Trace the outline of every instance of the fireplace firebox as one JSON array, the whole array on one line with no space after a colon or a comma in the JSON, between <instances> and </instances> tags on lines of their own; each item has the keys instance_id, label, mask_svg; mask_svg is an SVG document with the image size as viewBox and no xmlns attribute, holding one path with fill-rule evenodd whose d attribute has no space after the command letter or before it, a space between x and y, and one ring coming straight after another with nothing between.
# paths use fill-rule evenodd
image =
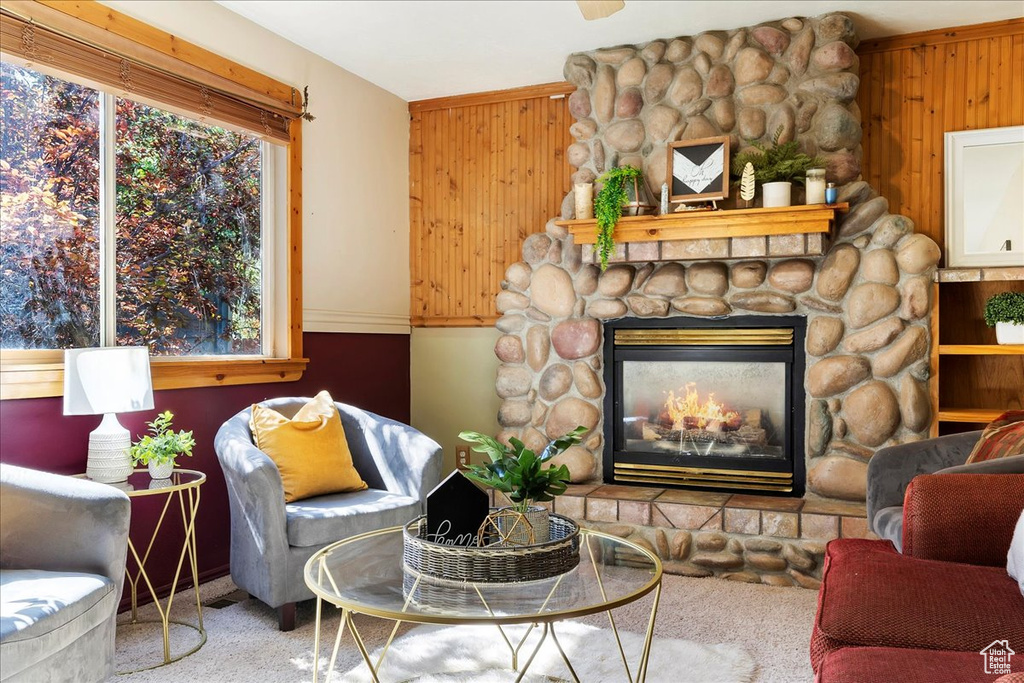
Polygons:
<instances>
[{"instance_id":1,"label":"fireplace firebox","mask_svg":"<svg viewBox=\"0 0 1024 683\"><path fill-rule=\"evenodd\" d=\"M608 483L653 485L704 490L802 496L804 492L804 341L807 320L800 316L738 316L715 320L680 317L654 320L626 319L605 322L604 371L606 383L604 477Z\"/></svg>"}]
</instances>

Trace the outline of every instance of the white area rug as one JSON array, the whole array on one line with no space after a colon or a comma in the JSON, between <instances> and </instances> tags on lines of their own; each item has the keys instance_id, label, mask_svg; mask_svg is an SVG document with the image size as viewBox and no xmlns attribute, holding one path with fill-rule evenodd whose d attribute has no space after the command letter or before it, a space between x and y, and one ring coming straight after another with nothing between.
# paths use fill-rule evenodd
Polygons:
<instances>
[{"instance_id":1,"label":"white area rug","mask_svg":"<svg viewBox=\"0 0 1024 683\"><path fill-rule=\"evenodd\" d=\"M415 681L419 683L507 683L516 677L511 668L511 653L494 626L464 626L454 627L420 626L397 638L389 650L379 673L382 681ZM754 678L755 662L742 648L734 645L704 645L677 639L655 638L652 644L647 681L651 683L749 683ZM559 641L582 683L628 680L611 630L573 622L566 622L555 625ZM550 635L531 664L525 681L533 682L572 680ZM634 678L643 644L643 636L619 630L623 646ZM339 679L345 683L361 683L367 680L367 667L363 664L353 668ZM521 668L541 637L541 628L535 628L520 652ZM515 625L504 630L513 644L517 644L528 627ZM375 663L380 652L379 648L371 657Z\"/></svg>"}]
</instances>

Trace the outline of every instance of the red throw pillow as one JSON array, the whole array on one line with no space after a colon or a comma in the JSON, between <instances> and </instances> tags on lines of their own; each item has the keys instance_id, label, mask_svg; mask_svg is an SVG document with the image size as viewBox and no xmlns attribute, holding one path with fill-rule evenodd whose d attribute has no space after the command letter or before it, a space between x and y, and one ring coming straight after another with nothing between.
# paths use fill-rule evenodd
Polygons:
<instances>
[{"instance_id":1,"label":"red throw pillow","mask_svg":"<svg viewBox=\"0 0 1024 683\"><path fill-rule=\"evenodd\" d=\"M967 464L1010 456L1024 454L1024 410L1011 410L1002 414L985 428L978 442L967 459Z\"/></svg>"}]
</instances>

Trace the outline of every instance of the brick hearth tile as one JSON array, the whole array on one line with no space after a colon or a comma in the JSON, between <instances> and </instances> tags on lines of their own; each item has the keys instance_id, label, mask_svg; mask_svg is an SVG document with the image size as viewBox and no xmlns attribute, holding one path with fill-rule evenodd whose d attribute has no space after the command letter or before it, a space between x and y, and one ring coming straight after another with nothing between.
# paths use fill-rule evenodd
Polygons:
<instances>
[{"instance_id":1,"label":"brick hearth tile","mask_svg":"<svg viewBox=\"0 0 1024 683\"><path fill-rule=\"evenodd\" d=\"M761 515L762 535L769 536L787 538L797 538L799 535L799 519L798 514L794 513L785 512L763 511Z\"/></svg>"},{"instance_id":2,"label":"brick hearth tile","mask_svg":"<svg viewBox=\"0 0 1024 683\"><path fill-rule=\"evenodd\" d=\"M736 237L731 239L731 256L734 258L759 257L767 255L766 241L766 237Z\"/></svg>"},{"instance_id":3,"label":"brick hearth tile","mask_svg":"<svg viewBox=\"0 0 1024 683\"><path fill-rule=\"evenodd\" d=\"M562 495L556 498L555 505L555 513L563 515L578 521L585 519L585 498L578 496Z\"/></svg>"},{"instance_id":4,"label":"brick hearth tile","mask_svg":"<svg viewBox=\"0 0 1024 683\"><path fill-rule=\"evenodd\" d=\"M596 255L594 245L590 244L583 244L582 246L581 259L583 263L594 263L596 260Z\"/></svg>"},{"instance_id":5,"label":"brick hearth tile","mask_svg":"<svg viewBox=\"0 0 1024 683\"><path fill-rule=\"evenodd\" d=\"M651 518L651 526L658 527L667 527L671 528L675 526L656 505L652 505Z\"/></svg>"},{"instance_id":6,"label":"brick hearth tile","mask_svg":"<svg viewBox=\"0 0 1024 683\"><path fill-rule=\"evenodd\" d=\"M854 517L840 517L841 538L860 538L877 539L878 537L873 532L869 531L866 518Z\"/></svg>"},{"instance_id":7,"label":"brick hearth tile","mask_svg":"<svg viewBox=\"0 0 1024 683\"><path fill-rule=\"evenodd\" d=\"M720 507L726 504L730 497L730 494L670 489L663 492L657 499L657 503L679 503L693 505L698 505Z\"/></svg>"},{"instance_id":8,"label":"brick hearth tile","mask_svg":"<svg viewBox=\"0 0 1024 683\"><path fill-rule=\"evenodd\" d=\"M729 238L717 238L715 239L700 239L667 241L662 243L662 260L685 260L719 258L728 258L730 249Z\"/></svg>"},{"instance_id":9,"label":"brick hearth tile","mask_svg":"<svg viewBox=\"0 0 1024 683\"><path fill-rule=\"evenodd\" d=\"M653 505L669 522L675 528L692 530L701 528L721 510L717 507L702 506L657 502Z\"/></svg>"},{"instance_id":10,"label":"brick hearth tile","mask_svg":"<svg viewBox=\"0 0 1024 683\"><path fill-rule=\"evenodd\" d=\"M771 256L791 256L804 255L806 252L806 248L803 234L796 234L792 235L772 235L768 237L768 254Z\"/></svg>"},{"instance_id":11,"label":"brick hearth tile","mask_svg":"<svg viewBox=\"0 0 1024 683\"><path fill-rule=\"evenodd\" d=\"M651 241L653 242L631 242L627 244L627 253L629 261L656 261L660 259L660 246L659 242Z\"/></svg>"},{"instance_id":12,"label":"brick hearth tile","mask_svg":"<svg viewBox=\"0 0 1024 683\"><path fill-rule=\"evenodd\" d=\"M804 500L800 498L784 498L768 496L762 496L742 494L736 494L731 497L725 505L729 508L738 508L781 511L798 512L804 504Z\"/></svg>"},{"instance_id":13,"label":"brick hearth tile","mask_svg":"<svg viewBox=\"0 0 1024 683\"><path fill-rule=\"evenodd\" d=\"M614 248L613 252L610 254L608 259L610 263L622 262L626 261L626 244L617 243Z\"/></svg>"},{"instance_id":14,"label":"brick hearth tile","mask_svg":"<svg viewBox=\"0 0 1024 683\"><path fill-rule=\"evenodd\" d=\"M569 484L566 489L565 493L562 495L575 496L585 496L601 486L598 484Z\"/></svg>"},{"instance_id":15,"label":"brick hearth tile","mask_svg":"<svg viewBox=\"0 0 1024 683\"><path fill-rule=\"evenodd\" d=\"M810 233L806 235L806 255L820 255L825 253L826 249L826 242L825 235L818 233Z\"/></svg>"},{"instance_id":16,"label":"brick hearth tile","mask_svg":"<svg viewBox=\"0 0 1024 683\"><path fill-rule=\"evenodd\" d=\"M642 525L646 526L650 525L651 519L651 504L647 502L623 500L619 502L618 518L620 522Z\"/></svg>"},{"instance_id":17,"label":"brick hearth tile","mask_svg":"<svg viewBox=\"0 0 1024 683\"><path fill-rule=\"evenodd\" d=\"M758 510L739 509L727 508L724 511L724 530L730 533L734 533L755 535L760 533L760 514Z\"/></svg>"},{"instance_id":18,"label":"brick hearth tile","mask_svg":"<svg viewBox=\"0 0 1024 683\"><path fill-rule=\"evenodd\" d=\"M835 515L841 515L853 517L866 517L866 505L861 503L807 499L801 511L805 513Z\"/></svg>"},{"instance_id":19,"label":"brick hearth tile","mask_svg":"<svg viewBox=\"0 0 1024 683\"><path fill-rule=\"evenodd\" d=\"M801 538L821 540L831 540L839 537L839 533L838 516L828 515L811 514L801 513Z\"/></svg>"},{"instance_id":20,"label":"brick hearth tile","mask_svg":"<svg viewBox=\"0 0 1024 683\"><path fill-rule=\"evenodd\" d=\"M622 500L649 501L659 497L664 491L664 489L645 487L641 487L614 485L607 485L599 487L588 494L588 498L612 498Z\"/></svg>"},{"instance_id":21,"label":"brick hearth tile","mask_svg":"<svg viewBox=\"0 0 1024 683\"><path fill-rule=\"evenodd\" d=\"M709 520L705 524L701 526L701 530L722 530L722 514L720 510Z\"/></svg>"},{"instance_id":22,"label":"brick hearth tile","mask_svg":"<svg viewBox=\"0 0 1024 683\"><path fill-rule=\"evenodd\" d=\"M999 267L995 268L984 268L982 271L982 279L986 281L1000 281L1017 280L1021 278L1022 269L1018 267Z\"/></svg>"},{"instance_id":23,"label":"brick hearth tile","mask_svg":"<svg viewBox=\"0 0 1024 683\"><path fill-rule=\"evenodd\" d=\"M617 521L618 516L617 509L618 503L616 500L595 498L588 498L586 502L586 519L592 521L598 521L613 522Z\"/></svg>"}]
</instances>

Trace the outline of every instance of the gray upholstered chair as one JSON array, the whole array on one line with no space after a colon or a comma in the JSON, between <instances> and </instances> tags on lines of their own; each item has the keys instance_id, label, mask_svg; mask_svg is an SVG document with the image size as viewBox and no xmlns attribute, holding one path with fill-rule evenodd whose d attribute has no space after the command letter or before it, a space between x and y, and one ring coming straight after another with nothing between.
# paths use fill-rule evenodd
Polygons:
<instances>
[{"instance_id":1,"label":"gray upholstered chair","mask_svg":"<svg viewBox=\"0 0 1024 683\"><path fill-rule=\"evenodd\" d=\"M114 672L115 622L124 579L130 516L129 496L111 486L0 463L0 681L28 683L71 681L87 683L107 680Z\"/></svg>"},{"instance_id":2,"label":"gray upholstered chair","mask_svg":"<svg viewBox=\"0 0 1024 683\"><path fill-rule=\"evenodd\" d=\"M902 551L903 503L906 489L912 479L920 474L949 473L996 474L1005 473L1024 473L1024 454L964 465L981 434L980 430L884 448L876 452L868 464L867 495L867 515L872 531L881 538L890 540Z\"/></svg>"},{"instance_id":3,"label":"gray upholstered chair","mask_svg":"<svg viewBox=\"0 0 1024 683\"><path fill-rule=\"evenodd\" d=\"M439 483L442 466L440 445L409 426L341 403L336 403L356 469L370 488L364 491L323 495L286 504L280 472L272 459L254 446L250 426L250 409L243 410L222 425L214 444L226 479L231 513L230 571L234 583L278 611L280 630L294 629L295 602L314 597L301 576L306 560L325 545L364 532L402 524L422 513L426 494ZM310 398L279 398L261 404L291 418Z\"/></svg>"}]
</instances>

